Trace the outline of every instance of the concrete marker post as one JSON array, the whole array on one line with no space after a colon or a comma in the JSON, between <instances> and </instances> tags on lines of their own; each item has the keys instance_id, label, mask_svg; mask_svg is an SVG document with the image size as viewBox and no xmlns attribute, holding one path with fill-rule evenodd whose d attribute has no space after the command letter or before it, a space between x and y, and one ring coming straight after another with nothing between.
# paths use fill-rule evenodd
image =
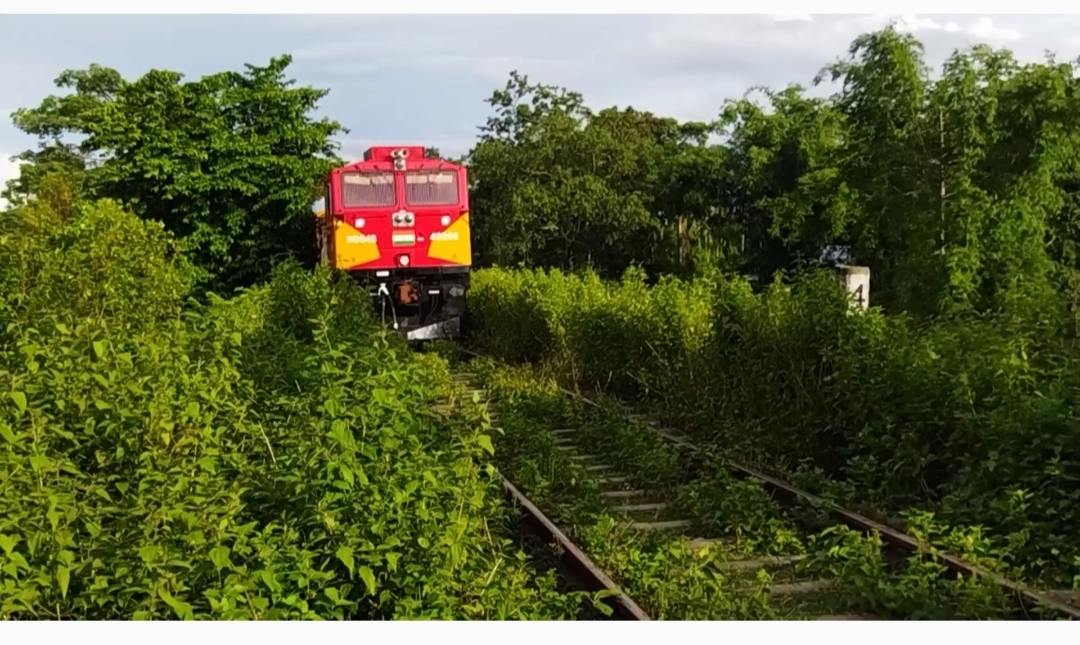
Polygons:
<instances>
[{"instance_id":1,"label":"concrete marker post","mask_svg":"<svg viewBox=\"0 0 1080 645\"><path fill-rule=\"evenodd\" d=\"M868 310L870 301L870 268L863 266L838 265L837 268L841 274L845 288L852 297L856 307L862 310Z\"/></svg>"}]
</instances>

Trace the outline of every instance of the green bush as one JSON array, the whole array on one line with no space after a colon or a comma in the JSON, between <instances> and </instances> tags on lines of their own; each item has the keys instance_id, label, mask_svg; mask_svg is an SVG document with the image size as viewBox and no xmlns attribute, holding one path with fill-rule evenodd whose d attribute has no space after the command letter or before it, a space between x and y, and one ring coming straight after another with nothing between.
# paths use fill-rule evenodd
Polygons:
<instances>
[{"instance_id":1,"label":"green bush","mask_svg":"<svg viewBox=\"0 0 1080 645\"><path fill-rule=\"evenodd\" d=\"M229 300L212 297L209 306L184 303L191 275L160 225L141 221L109 202L81 206L70 219L54 218L36 204L5 220L0 241L0 438L0 618L112 619L137 618L281 619L286 618L560 618L571 616L581 598L557 593L553 576L537 576L504 536L508 520L500 485L491 477L489 426L477 406L461 405L442 415L431 411L450 389L446 363L414 356L377 331L363 291L322 271L313 276L294 265L280 266L271 282Z\"/></svg>"},{"instance_id":2,"label":"green bush","mask_svg":"<svg viewBox=\"0 0 1080 645\"><path fill-rule=\"evenodd\" d=\"M941 521L983 526L1016 568L1056 584L1071 583L1073 562L1080 552L1070 538L1080 532L1080 492L1075 485L1080 467L1080 427L1072 413L1080 370L1067 352L1046 340L1045 330L1020 328L1011 320L993 317L944 319L918 325L904 317L854 311L835 277L813 272L755 295L743 279L703 278L687 282L667 277L649 289L640 273L631 271L618 283L603 283L593 275L572 276L554 272L487 269L475 273L469 303L479 328L473 333L477 348L507 360L541 361L567 385L647 402L671 421L683 424L716 449L743 461L809 476L816 471L856 492L844 502L865 503L890 514L912 507L934 510Z\"/></svg>"}]
</instances>

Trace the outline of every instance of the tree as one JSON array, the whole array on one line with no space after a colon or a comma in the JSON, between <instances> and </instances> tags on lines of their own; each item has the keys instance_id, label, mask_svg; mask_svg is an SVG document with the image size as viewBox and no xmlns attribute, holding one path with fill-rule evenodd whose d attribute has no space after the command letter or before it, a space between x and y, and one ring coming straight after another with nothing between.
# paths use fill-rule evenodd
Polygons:
<instances>
[{"instance_id":1,"label":"tree","mask_svg":"<svg viewBox=\"0 0 1080 645\"><path fill-rule=\"evenodd\" d=\"M90 124L105 103L112 101L125 83L118 71L92 64L87 70L65 70L53 82L59 88L73 91L65 96L49 96L36 109L18 109L12 116L14 125L24 132L37 136L40 142L38 150L27 150L15 157L22 162L20 176L7 182L2 196L14 206L22 205L39 189L42 179L49 174L63 174L72 185L84 188L87 181L87 170L96 166L100 159L86 142Z\"/></svg>"},{"instance_id":2,"label":"tree","mask_svg":"<svg viewBox=\"0 0 1080 645\"><path fill-rule=\"evenodd\" d=\"M513 72L504 89L496 91L487 102L496 110L481 129L480 140L468 155L476 220L476 250L481 261L524 266L557 266L569 269L592 267L609 276L617 275L631 264L656 263L662 223L653 213L661 164L657 160L663 146L679 146L692 137L705 138L707 127L700 124L686 125L631 108L610 108L595 113L585 106L581 95L558 87L530 83L526 76Z\"/></svg>"},{"instance_id":3,"label":"tree","mask_svg":"<svg viewBox=\"0 0 1080 645\"><path fill-rule=\"evenodd\" d=\"M742 228L745 269L768 281L776 271L819 259L825 246L850 243L847 233L855 215L848 188L838 167L839 148L846 132L843 116L824 100L807 98L801 86L791 86L781 91L760 89L767 103L763 106L747 97L726 104L721 112L720 125L727 139L726 169L722 170L725 184L725 206Z\"/></svg>"},{"instance_id":4,"label":"tree","mask_svg":"<svg viewBox=\"0 0 1080 645\"><path fill-rule=\"evenodd\" d=\"M930 81L918 41L891 28L855 39L848 59L829 68L833 77L843 80L843 89L832 101L847 121L838 169L853 197L855 211L850 230L858 258L872 267L882 302L892 308L922 315L993 311L1014 311L1055 306L1052 286L1054 266L1045 244L1049 226L1066 203L1060 183L1076 148L1075 126L1077 117L1072 65L1019 65L1009 52L978 46L954 53L946 62L940 79Z\"/></svg>"},{"instance_id":5,"label":"tree","mask_svg":"<svg viewBox=\"0 0 1080 645\"><path fill-rule=\"evenodd\" d=\"M74 90L70 95L47 97L38 108L18 110L13 117L17 127L40 138L39 150L19 155L30 164L7 188L15 203L33 193L42 175L60 168L74 175L89 197L108 197L120 201L143 218L158 220L183 240L186 251L199 268L205 285L222 290L255 283L284 257L293 256L310 263L315 259L313 223L308 205L318 194L326 173L339 162L331 137L344 131L338 122L310 116L327 90L296 86L284 76L292 58L282 55L263 67L245 65L245 72L223 72L185 83L180 73L153 70L134 81L123 80L117 71L95 65L83 71L66 71L56 79L57 87Z\"/></svg>"}]
</instances>

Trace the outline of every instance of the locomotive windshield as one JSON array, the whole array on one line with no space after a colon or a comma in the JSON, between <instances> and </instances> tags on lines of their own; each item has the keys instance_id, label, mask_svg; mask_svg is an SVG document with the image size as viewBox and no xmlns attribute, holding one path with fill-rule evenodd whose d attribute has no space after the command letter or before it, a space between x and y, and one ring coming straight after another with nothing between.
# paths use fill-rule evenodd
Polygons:
<instances>
[{"instance_id":1,"label":"locomotive windshield","mask_svg":"<svg viewBox=\"0 0 1080 645\"><path fill-rule=\"evenodd\" d=\"M393 206L396 202L395 197L393 173L388 172L348 172L342 174L342 206L347 208Z\"/></svg>"},{"instance_id":2,"label":"locomotive windshield","mask_svg":"<svg viewBox=\"0 0 1080 645\"><path fill-rule=\"evenodd\" d=\"M405 174L405 200L408 205L450 205L459 203L457 173L453 171L414 171Z\"/></svg>"}]
</instances>

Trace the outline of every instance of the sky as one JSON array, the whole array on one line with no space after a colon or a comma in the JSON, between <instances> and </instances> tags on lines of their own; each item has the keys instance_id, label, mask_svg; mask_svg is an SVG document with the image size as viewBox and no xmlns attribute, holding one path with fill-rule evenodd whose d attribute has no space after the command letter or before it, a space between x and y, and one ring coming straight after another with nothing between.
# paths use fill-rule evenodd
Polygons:
<instances>
[{"instance_id":1,"label":"sky","mask_svg":"<svg viewBox=\"0 0 1080 645\"><path fill-rule=\"evenodd\" d=\"M342 141L342 156L354 160L371 144L430 144L453 156L467 151L490 110L483 100L504 85L511 69L526 73L532 80L580 91L590 107L628 106L682 119L712 119L726 99L740 97L753 86L781 87L793 81L808 85L820 68L843 55L854 37L895 20L925 43L928 62L936 68L952 50L981 42L1010 49L1022 60L1039 60L1047 49L1066 59L1080 56L1080 16L1014 15L767 15L450 15L368 16L360 15L14 16L0 16L0 166L0 185L19 171L9 157L36 143L13 127L8 115L17 108L35 106L55 89L51 81L63 70L96 63L118 69L128 79L154 68L177 70L191 77L262 63L287 52L295 58L290 71L299 83L331 90L320 111L352 130Z\"/></svg>"}]
</instances>

